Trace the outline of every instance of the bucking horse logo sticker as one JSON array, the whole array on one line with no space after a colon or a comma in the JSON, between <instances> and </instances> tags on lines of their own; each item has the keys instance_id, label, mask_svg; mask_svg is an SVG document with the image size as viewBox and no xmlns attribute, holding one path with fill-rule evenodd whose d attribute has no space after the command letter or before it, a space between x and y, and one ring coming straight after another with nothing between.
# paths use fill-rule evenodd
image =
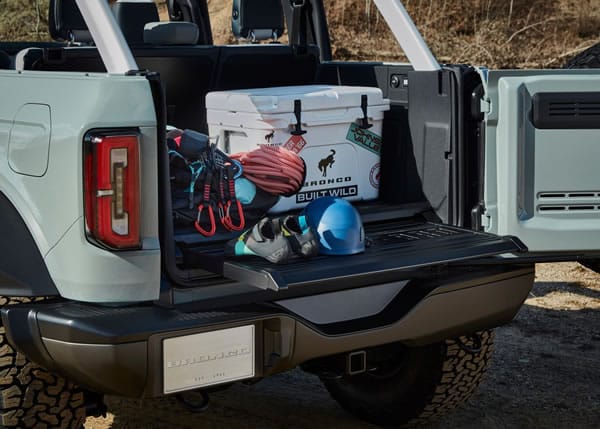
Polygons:
<instances>
[{"instance_id":1,"label":"bucking horse logo sticker","mask_svg":"<svg viewBox=\"0 0 600 429\"><path fill-rule=\"evenodd\" d=\"M327 172L328 168L331 168L335 162L334 155L335 157L336 151L332 149L330 150L332 152L326 157L320 160L318 164L318 167L321 172L323 177L327 177Z\"/></svg>"}]
</instances>

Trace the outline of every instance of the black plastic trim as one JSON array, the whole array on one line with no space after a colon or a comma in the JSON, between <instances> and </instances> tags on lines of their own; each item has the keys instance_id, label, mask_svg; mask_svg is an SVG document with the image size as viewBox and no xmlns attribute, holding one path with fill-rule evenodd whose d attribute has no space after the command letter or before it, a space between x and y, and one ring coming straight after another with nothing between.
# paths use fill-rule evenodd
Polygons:
<instances>
[{"instance_id":1,"label":"black plastic trim","mask_svg":"<svg viewBox=\"0 0 600 429\"><path fill-rule=\"evenodd\" d=\"M550 93L536 93L532 99L531 121L534 126L539 129L600 129L600 92L554 92Z\"/></svg>"},{"instance_id":2,"label":"black plastic trim","mask_svg":"<svg viewBox=\"0 0 600 429\"><path fill-rule=\"evenodd\" d=\"M399 320L417 306L425 297L438 292L452 292L444 285L454 285L452 289L462 289L523 275L522 269L531 270L532 265L513 265L481 268L477 270L462 268L429 273L429 277L410 281L400 292L391 304L380 314L357 323L353 320L339 324L317 325L306 320L277 305L267 302L260 304L255 303L234 307L216 308L199 311L186 310L185 305L174 308L164 308L154 305L123 307L114 307L70 301L41 302L7 306L1 309L2 320L15 344L25 343L35 335L63 342L93 344L122 344L144 341L154 335L195 328L205 328L230 323L244 323L261 319L288 316L298 320L324 334L347 334L377 327L379 323L386 325Z\"/></svg>"},{"instance_id":3,"label":"black plastic trim","mask_svg":"<svg viewBox=\"0 0 600 429\"><path fill-rule=\"evenodd\" d=\"M6 42L2 41L0 44L0 49L4 51L9 55L14 56L20 51L24 49L31 48L49 49L56 48L64 47L67 45L62 42L41 42L19 41L10 41Z\"/></svg>"},{"instance_id":4,"label":"black plastic trim","mask_svg":"<svg viewBox=\"0 0 600 429\"><path fill-rule=\"evenodd\" d=\"M14 325L20 328L6 331L7 338L10 343L17 346L17 349L33 361L39 363L44 363L47 369L54 369L53 361L47 351L43 344L36 317L37 312L29 307L18 305L14 305L3 308L11 308L11 321ZM2 314L2 325L5 327L9 317Z\"/></svg>"},{"instance_id":5,"label":"black plastic trim","mask_svg":"<svg viewBox=\"0 0 600 429\"><path fill-rule=\"evenodd\" d=\"M51 296L60 295L48 271L42 256L28 228L13 204L4 194L0 193L0 234L0 283L0 296Z\"/></svg>"},{"instance_id":6,"label":"black plastic trim","mask_svg":"<svg viewBox=\"0 0 600 429\"><path fill-rule=\"evenodd\" d=\"M150 84L157 121L157 125L156 129L157 135L158 173L157 177L158 183L159 203L159 234L161 249L162 272L170 280L177 284L185 285L189 283L186 273L178 269L176 265L176 256L175 243L172 237L174 237L174 232L172 220L172 205L170 195L170 183L168 150L166 142L166 127L167 125L165 92L160 79L160 74L156 72L150 72L146 76Z\"/></svg>"},{"instance_id":7,"label":"black plastic trim","mask_svg":"<svg viewBox=\"0 0 600 429\"><path fill-rule=\"evenodd\" d=\"M193 328L200 328L235 322L246 322L268 316L273 317L284 313L267 305L260 306L254 305L221 311L185 312L175 309L168 309L155 306L107 307L91 304L65 301L53 303L38 303L6 306L1 309L3 321L10 331L14 344L24 344L35 335L54 340L71 343L116 345L144 341L153 335ZM31 330L31 323L22 323L32 317L37 323L39 331Z\"/></svg>"},{"instance_id":8,"label":"black plastic trim","mask_svg":"<svg viewBox=\"0 0 600 429\"><path fill-rule=\"evenodd\" d=\"M441 71L408 71L409 84L408 89L410 104L408 111L411 139L418 172L422 185L423 193L442 222L457 226L469 226L471 222L470 213L476 201L470 201L478 180L476 122L471 115L471 93L481 82L480 78L473 68L462 65L444 67Z\"/></svg>"}]
</instances>

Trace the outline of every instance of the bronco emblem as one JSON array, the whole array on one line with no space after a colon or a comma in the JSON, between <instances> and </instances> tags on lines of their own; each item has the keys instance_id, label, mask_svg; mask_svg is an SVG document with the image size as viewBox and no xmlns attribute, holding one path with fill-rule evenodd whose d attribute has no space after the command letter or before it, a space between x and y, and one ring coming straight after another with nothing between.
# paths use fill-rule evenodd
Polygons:
<instances>
[{"instance_id":1,"label":"bronco emblem","mask_svg":"<svg viewBox=\"0 0 600 429\"><path fill-rule=\"evenodd\" d=\"M274 130L270 133L266 135L265 135L264 139L270 144L273 138L275 133L275 130Z\"/></svg>"},{"instance_id":2,"label":"bronco emblem","mask_svg":"<svg viewBox=\"0 0 600 429\"><path fill-rule=\"evenodd\" d=\"M323 177L327 177L327 169L332 167L335 162L334 156L337 152L335 150L331 149L331 154L324 158L319 161L318 167L321 172Z\"/></svg>"}]
</instances>

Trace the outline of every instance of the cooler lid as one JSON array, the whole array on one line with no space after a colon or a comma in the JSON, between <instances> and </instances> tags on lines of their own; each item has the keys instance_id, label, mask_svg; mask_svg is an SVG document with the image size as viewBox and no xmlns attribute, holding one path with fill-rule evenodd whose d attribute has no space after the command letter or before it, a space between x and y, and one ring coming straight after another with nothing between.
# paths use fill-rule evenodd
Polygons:
<instances>
[{"instance_id":1,"label":"cooler lid","mask_svg":"<svg viewBox=\"0 0 600 429\"><path fill-rule=\"evenodd\" d=\"M371 87L317 85L307 85L305 86L294 86L246 89L225 91L209 92L206 97L206 106L208 110L220 110L262 114L289 113L294 112L294 106L295 100L301 100L302 111L309 111L346 108L361 106L361 95L367 95L368 107L383 106L386 111L390 101L383 98L382 92L379 88Z\"/></svg>"}]
</instances>

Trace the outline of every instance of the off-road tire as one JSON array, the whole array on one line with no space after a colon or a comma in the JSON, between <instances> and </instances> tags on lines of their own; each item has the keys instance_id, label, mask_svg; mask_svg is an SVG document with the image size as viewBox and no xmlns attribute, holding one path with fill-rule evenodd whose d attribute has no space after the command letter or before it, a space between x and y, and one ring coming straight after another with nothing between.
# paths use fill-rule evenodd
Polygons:
<instances>
[{"instance_id":1,"label":"off-road tire","mask_svg":"<svg viewBox=\"0 0 600 429\"><path fill-rule=\"evenodd\" d=\"M569 60L564 66L564 68L572 69L577 68L600 68L600 43L585 50Z\"/></svg>"},{"instance_id":2,"label":"off-road tire","mask_svg":"<svg viewBox=\"0 0 600 429\"><path fill-rule=\"evenodd\" d=\"M490 363L493 346L493 331L482 331L475 336L463 337L423 347L405 349L401 356L397 356L398 366L386 376L377 376L367 373L322 381L333 398L346 410L363 420L386 427L398 427L403 425L410 427L422 424L426 421L439 416L461 405L474 393Z\"/></svg>"},{"instance_id":3,"label":"off-road tire","mask_svg":"<svg viewBox=\"0 0 600 429\"><path fill-rule=\"evenodd\" d=\"M588 260L583 260L579 261L580 264L593 271L600 274L600 260L594 259L586 259Z\"/></svg>"},{"instance_id":4,"label":"off-road tire","mask_svg":"<svg viewBox=\"0 0 600 429\"><path fill-rule=\"evenodd\" d=\"M82 427L85 421L86 415L84 392L72 383L60 376L52 373L27 359L24 355L14 349L7 341L4 327L0 327L0 428L62 428L77 429ZM33 298L14 298L0 297L0 306L31 302Z\"/></svg>"}]
</instances>

